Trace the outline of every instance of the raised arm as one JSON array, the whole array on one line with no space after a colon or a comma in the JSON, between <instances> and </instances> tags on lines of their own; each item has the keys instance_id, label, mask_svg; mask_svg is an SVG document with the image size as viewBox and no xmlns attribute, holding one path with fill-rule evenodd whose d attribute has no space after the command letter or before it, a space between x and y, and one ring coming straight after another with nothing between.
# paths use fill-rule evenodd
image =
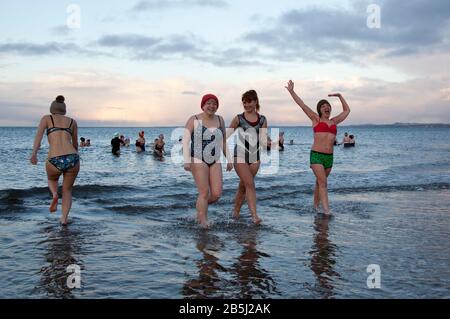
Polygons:
<instances>
[{"instance_id":1,"label":"raised arm","mask_svg":"<svg viewBox=\"0 0 450 319\"><path fill-rule=\"evenodd\" d=\"M295 93L294 88L294 83L291 79L285 88L286 88L291 95L294 100L300 107L309 118L314 122L320 121L319 120L319 115L313 111L310 107L307 106L299 96Z\"/></svg>"},{"instance_id":2,"label":"raised arm","mask_svg":"<svg viewBox=\"0 0 450 319\"><path fill-rule=\"evenodd\" d=\"M30 162L34 165L36 165L38 161L37 158L37 154L40 148L42 139L46 128L47 126L47 122L45 116L40 120L40 121L36 134L33 146L32 155L31 153Z\"/></svg>"},{"instance_id":3,"label":"raised arm","mask_svg":"<svg viewBox=\"0 0 450 319\"><path fill-rule=\"evenodd\" d=\"M349 106L343 97L340 93L334 93L327 96L332 97L337 97L340 99L343 109L343 110L340 114L336 116L331 119L336 125L342 122L347 118L350 113L350 109Z\"/></svg>"}]
</instances>

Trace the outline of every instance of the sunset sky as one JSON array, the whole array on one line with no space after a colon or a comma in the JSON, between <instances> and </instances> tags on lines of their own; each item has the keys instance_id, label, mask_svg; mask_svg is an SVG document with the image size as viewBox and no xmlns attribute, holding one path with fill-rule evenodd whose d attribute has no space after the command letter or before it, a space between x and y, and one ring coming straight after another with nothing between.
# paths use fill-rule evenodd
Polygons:
<instances>
[{"instance_id":1,"label":"sunset sky","mask_svg":"<svg viewBox=\"0 0 450 319\"><path fill-rule=\"evenodd\" d=\"M260 97L261 113L267 116L269 125L309 125L308 119L294 103L284 86L289 79L294 80L297 93L312 107L329 93L341 92L353 110L346 124L410 122L427 123L450 123L450 4L448 0L322 1L274 0L234 0L64 1L54 0L32 1L2 1L0 5L0 126L34 126L49 109L50 102L60 93L66 97L68 116L76 118L81 126L182 126L189 116L200 111L199 103L203 94L214 93L220 98L219 113L228 121L236 114L243 111L239 96L248 89L255 89ZM368 22L368 17L375 17L371 4L380 7L379 28ZM337 98L330 98L335 115L342 107ZM79 25L76 12L72 3L80 8Z\"/></svg>"}]
</instances>

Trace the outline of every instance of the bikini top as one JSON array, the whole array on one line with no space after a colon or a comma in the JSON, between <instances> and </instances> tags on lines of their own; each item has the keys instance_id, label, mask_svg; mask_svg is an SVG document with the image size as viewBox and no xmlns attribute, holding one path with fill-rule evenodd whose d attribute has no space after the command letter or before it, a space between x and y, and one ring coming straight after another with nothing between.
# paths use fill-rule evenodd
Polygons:
<instances>
[{"instance_id":1,"label":"bikini top","mask_svg":"<svg viewBox=\"0 0 450 319\"><path fill-rule=\"evenodd\" d=\"M334 124L330 126L325 122L320 122L319 120L319 123L315 126L313 128L314 133L330 133L334 135L338 134L337 133L337 126Z\"/></svg>"},{"instance_id":2,"label":"bikini top","mask_svg":"<svg viewBox=\"0 0 450 319\"><path fill-rule=\"evenodd\" d=\"M52 115L50 115L50 116L52 123L53 127L49 128L47 128L47 135L56 131L64 131L72 135L72 131L71 127L73 122L73 120L72 118L69 127L65 128L55 127L54 122Z\"/></svg>"}]
</instances>

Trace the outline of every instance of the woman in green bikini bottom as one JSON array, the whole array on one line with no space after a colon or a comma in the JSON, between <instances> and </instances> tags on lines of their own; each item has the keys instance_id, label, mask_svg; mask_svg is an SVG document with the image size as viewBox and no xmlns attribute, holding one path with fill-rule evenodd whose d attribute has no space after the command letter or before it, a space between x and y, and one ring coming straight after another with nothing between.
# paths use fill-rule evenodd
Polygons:
<instances>
[{"instance_id":1,"label":"woman in green bikini bottom","mask_svg":"<svg viewBox=\"0 0 450 319\"><path fill-rule=\"evenodd\" d=\"M314 194L314 207L317 211L321 202L325 214L330 215L327 187L327 178L332 170L333 162L333 149L337 131L337 125L345 120L350 113L350 109L347 103L340 93L328 94L329 97L339 97L344 110L338 115L330 119L331 111L331 104L326 100L320 100L317 105L317 113L307 106L299 96L294 92L294 83L290 80L286 88L294 100L311 120L314 133L314 141L310 155L310 166L316 177L316 182Z\"/></svg>"}]
</instances>

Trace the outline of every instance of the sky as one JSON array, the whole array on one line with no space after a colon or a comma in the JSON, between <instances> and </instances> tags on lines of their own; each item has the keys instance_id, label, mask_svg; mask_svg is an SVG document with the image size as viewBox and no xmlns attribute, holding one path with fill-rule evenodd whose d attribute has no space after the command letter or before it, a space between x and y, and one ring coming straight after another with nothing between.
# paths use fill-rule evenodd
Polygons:
<instances>
[{"instance_id":1,"label":"sky","mask_svg":"<svg viewBox=\"0 0 450 319\"><path fill-rule=\"evenodd\" d=\"M345 97L352 111L345 124L389 124L397 122L432 123L450 123L450 4L448 0L307 1L289 0L119 0L73 1L50 0L32 1L19 0L13 1L0 0L0 126L35 126L43 115L48 114L50 103L60 94L65 96L69 115L77 120L80 126L181 126L191 115L200 113L200 98L207 93L217 94L220 101L218 113L228 122L237 114L243 112L240 95L251 88L258 92L262 113L267 117L269 126L310 125L309 119L293 101L285 88L287 81L293 79L297 93L313 110L319 100L331 93L339 92ZM337 98L329 98L336 116L343 108Z\"/></svg>"}]
</instances>

